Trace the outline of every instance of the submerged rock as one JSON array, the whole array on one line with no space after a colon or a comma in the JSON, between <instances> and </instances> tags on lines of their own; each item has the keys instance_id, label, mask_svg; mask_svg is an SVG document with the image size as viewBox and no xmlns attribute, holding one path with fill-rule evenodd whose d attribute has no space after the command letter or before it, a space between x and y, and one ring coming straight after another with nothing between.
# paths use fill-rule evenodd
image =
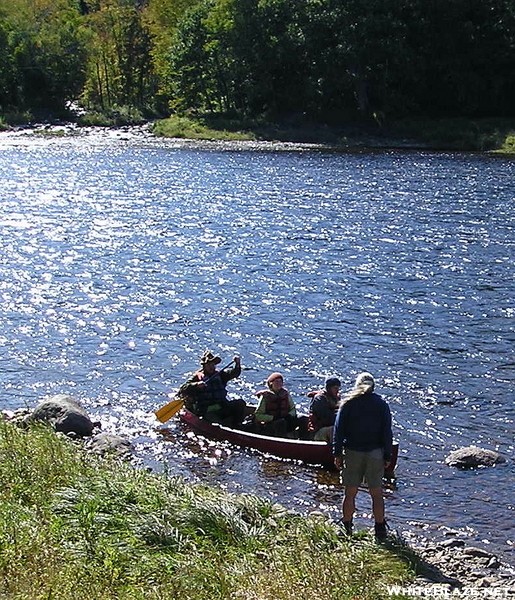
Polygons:
<instances>
[{"instance_id":1,"label":"submerged rock","mask_svg":"<svg viewBox=\"0 0 515 600\"><path fill-rule=\"evenodd\" d=\"M77 400L70 396L66 395L56 395L40 403L28 417L27 422L41 421L49 423L56 431L68 434L74 434L80 437L91 436L96 424L92 422L84 409Z\"/></svg>"},{"instance_id":2,"label":"submerged rock","mask_svg":"<svg viewBox=\"0 0 515 600\"><path fill-rule=\"evenodd\" d=\"M483 466L493 466L497 464L505 462L506 460L502 455L494 451L473 446L469 446L455 450L446 457L445 462L447 465L461 468L473 468Z\"/></svg>"}]
</instances>

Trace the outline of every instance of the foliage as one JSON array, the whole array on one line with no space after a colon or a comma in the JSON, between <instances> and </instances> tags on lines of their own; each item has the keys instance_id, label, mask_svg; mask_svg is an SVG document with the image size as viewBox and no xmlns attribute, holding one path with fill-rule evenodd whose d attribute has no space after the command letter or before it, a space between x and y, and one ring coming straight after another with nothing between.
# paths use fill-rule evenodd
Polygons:
<instances>
[{"instance_id":1,"label":"foliage","mask_svg":"<svg viewBox=\"0 0 515 600\"><path fill-rule=\"evenodd\" d=\"M304 3L282 0L204 0L179 23L176 41L170 52L171 78L175 83L173 107L220 111L232 110L247 115L305 112L310 116L330 120L375 115L379 119L411 115L462 116L512 115L515 89L513 38L515 11L510 0L366 0L310 0Z\"/></svg>"},{"instance_id":2,"label":"foliage","mask_svg":"<svg viewBox=\"0 0 515 600\"><path fill-rule=\"evenodd\" d=\"M446 150L489 151L499 149L509 150L509 141L515 129L515 121L511 119L479 119L448 118L444 119L407 119L396 121L390 128L392 134L417 139L431 147Z\"/></svg>"},{"instance_id":3,"label":"foliage","mask_svg":"<svg viewBox=\"0 0 515 600\"><path fill-rule=\"evenodd\" d=\"M0 98L0 106L4 109L20 109L33 108L62 110L68 99L76 97L80 92L84 83L85 48L81 33L78 9L71 0L41 0L35 3L28 0L18 0L13 4L4 0L0 0L0 15L4 15L0 28L0 51L4 56L2 71Z\"/></svg>"},{"instance_id":4,"label":"foliage","mask_svg":"<svg viewBox=\"0 0 515 600\"><path fill-rule=\"evenodd\" d=\"M82 96L83 103L88 107L98 107L102 109L110 109L116 105L142 107L149 103L155 88L150 53L151 49L150 34L142 19L142 14L138 3L127 0L98 0L94 7L90 8L84 18L84 23L89 35L87 69L87 79Z\"/></svg>"},{"instance_id":5,"label":"foliage","mask_svg":"<svg viewBox=\"0 0 515 600\"><path fill-rule=\"evenodd\" d=\"M170 50L170 67L173 74L171 79L175 82L173 109L190 108L243 115L274 114L302 109L304 50L302 44L302 33L298 26L298 4L293 0L224 0L217 2L205 0L185 15L178 28L175 43Z\"/></svg>"},{"instance_id":6,"label":"foliage","mask_svg":"<svg viewBox=\"0 0 515 600\"><path fill-rule=\"evenodd\" d=\"M68 440L41 426L24 431L0 420L0 595L14 600L51 598L59 600L187 598L191 600L209 598L257 598L271 600L323 597L342 600L358 597L367 600L382 597L386 583L401 583L413 577L403 562L367 537L350 542L339 537L334 527L323 518L305 518L291 514L277 504L249 495L231 495L216 489L187 483L181 479L148 473L114 461L101 460L85 453Z\"/></svg>"},{"instance_id":7,"label":"foliage","mask_svg":"<svg viewBox=\"0 0 515 600\"><path fill-rule=\"evenodd\" d=\"M151 37L151 47L150 51L152 64L156 79L156 87L154 101L156 110L161 110L161 114L168 114L168 104L172 95L172 85L170 79L169 56L169 49L172 45L176 29L187 9L194 6L196 2L192 0L148 0L142 11L142 20Z\"/></svg>"},{"instance_id":8,"label":"foliage","mask_svg":"<svg viewBox=\"0 0 515 600\"><path fill-rule=\"evenodd\" d=\"M507 118L515 116L515 4L508 0L274 0L0 0L0 113L29 111L36 115L62 110L68 101L78 101L92 113L108 113L123 105L148 117L204 113L223 114L234 119L261 119L283 122L315 121L337 126L350 121L373 122L381 126L404 118Z\"/></svg>"}]
</instances>

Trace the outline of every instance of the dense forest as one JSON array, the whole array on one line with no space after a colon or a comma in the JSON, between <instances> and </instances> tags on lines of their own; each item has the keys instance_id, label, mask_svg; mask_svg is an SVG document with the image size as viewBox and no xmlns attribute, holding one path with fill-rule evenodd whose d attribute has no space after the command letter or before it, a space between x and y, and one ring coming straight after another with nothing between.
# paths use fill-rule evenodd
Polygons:
<instances>
[{"instance_id":1,"label":"dense forest","mask_svg":"<svg viewBox=\"0 0 515 600\"><path fill-rule=\"evenodd\" d=\"M515 117L515 2L511 0L0 0L0 114L63 110L71 100L90 110L136 109L146 116L198 111L228 114L244 117L284 118L300 115L329 123L365 115L378 119L417 116Z\"/></svg>"}]
</instances>

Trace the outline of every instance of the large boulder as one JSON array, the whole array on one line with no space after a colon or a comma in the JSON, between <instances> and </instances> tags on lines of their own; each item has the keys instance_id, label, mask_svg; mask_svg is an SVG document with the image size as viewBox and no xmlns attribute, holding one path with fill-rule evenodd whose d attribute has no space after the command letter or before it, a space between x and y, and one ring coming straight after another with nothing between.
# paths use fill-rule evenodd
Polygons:
<instances>
[{"instance_id":1,"label":"large boulder","mask_svg":"<svg viewBox=\"0 0 515 600\"><path fill-rule=\"evenodd\" d=\"M40 403L31 414L29 418L30 421L43 421L49 423L56 431L68 434L73 434L82 437L91 435L96 424L92 422L86 412L77 400L70 396L66 395L56 395Z\"/></svg>"},{"instance_id":2,"label":"large boulder","mask_svg":"<svg viewBox=\"0 0 515 600\"><path fill-rule=\"evenodd\" d=\"M473 446L464 447L451 452L445 459L445 463L450 466L462 468L474 468L484 466L493 466L499 463L505 462L506 460L502 455L494 451Z\"/></svg>"}]
</instances>

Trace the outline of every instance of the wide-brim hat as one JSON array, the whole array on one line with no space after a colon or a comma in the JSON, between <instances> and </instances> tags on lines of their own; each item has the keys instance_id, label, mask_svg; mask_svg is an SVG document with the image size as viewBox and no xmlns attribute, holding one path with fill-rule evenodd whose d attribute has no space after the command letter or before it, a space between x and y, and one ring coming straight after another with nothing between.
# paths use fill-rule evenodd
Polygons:
<instances>
[{"instance_id":1,"label":"wide-brim hat","mask_svg":"<svg viewBox=\"0 0 515 600\"><path fill-rule=\"evenodd\" d=\"M215 355L210 351L206 351L202 356L200 361L202 365L204 365L208 363L213 363L217 365L221 362L221 358Z\"/></svg>"}]
</instances>

